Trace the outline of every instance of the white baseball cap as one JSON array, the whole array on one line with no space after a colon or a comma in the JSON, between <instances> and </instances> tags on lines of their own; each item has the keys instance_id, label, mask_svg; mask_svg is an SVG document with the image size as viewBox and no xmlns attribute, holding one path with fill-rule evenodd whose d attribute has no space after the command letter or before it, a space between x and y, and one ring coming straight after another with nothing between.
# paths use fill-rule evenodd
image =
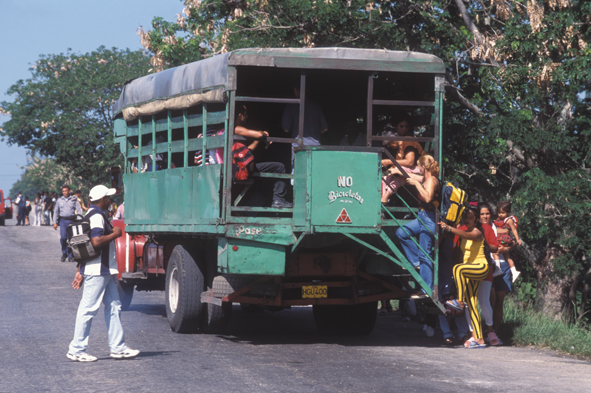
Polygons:
<instances>
[{"instance_id":1,"label":"white baseball cap","mask_svg":"<svg viewBox=\"0 0 591 393\"><path fill-rule=\"evenodd\" d=\"M110 189L103 185L97 185L91 189L89 196L91 201L97 201L106 196L116 195L116 189L114 188L110 188Z\"/></svg>"}]
</instances>

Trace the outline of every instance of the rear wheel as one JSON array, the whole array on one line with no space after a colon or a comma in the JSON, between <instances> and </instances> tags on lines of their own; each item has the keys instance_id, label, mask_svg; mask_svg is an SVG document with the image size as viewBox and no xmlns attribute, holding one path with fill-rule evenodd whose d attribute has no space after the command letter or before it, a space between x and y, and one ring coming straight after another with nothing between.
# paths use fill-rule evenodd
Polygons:
<instances>
[{"instance_id":1,"label":"rear wheel","mask_svg":"<svg viewBox=\"0 0 591 393\"><path fill-rule=\"evenodd\" d=\"M203 309L200 299L201 294L204 289L204 276L193 248L187 245L177 245L173 250L170 257L166 275L165 294L167 316L171 328L174 332L181 333L189 333L196 332L199 327L199 320L202 315Z\"/></svg>"},{"instance_id":2,"label":"rear wheel","mask_svg":"<svg viewBox=\"0 0 591 393\"><path fill-rule=\"evenodd\" d=\"M0 226L4 226L5 224L5 215L3 214L4 215L0 215Z\"/></svg>"},{"instance_id":3,"label":"rear wheel","mask_svg":"<svg viewBox=\"0 0 591 393\"><path fill-rule=\"evenodd\" d=\"M370 302L355 305L345 306L319 305L313 306L313 312L315 323L320 333L327 334L360 335L367 335L374 329L377 313L377 302Z\"/></svg>"}]
</instances>

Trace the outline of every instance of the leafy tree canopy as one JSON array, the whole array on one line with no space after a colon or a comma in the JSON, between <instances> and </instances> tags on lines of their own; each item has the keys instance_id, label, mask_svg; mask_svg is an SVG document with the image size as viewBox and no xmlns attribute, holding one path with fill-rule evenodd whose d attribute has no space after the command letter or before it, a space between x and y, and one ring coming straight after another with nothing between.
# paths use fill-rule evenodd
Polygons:
<instances>
[{"instance_id":1,"label":"leafy tree canopy","mask_svg":"<svg viewBox=\"0 0 591 393\"><path fill-rule=\"evenodd\" d=\"M53 158L56 164L62 166L73 176L91 184L108 181L107 168L120 162L120 153L117 146L113 143L112 104L119 96L124 83L129 80L149 73L149 59L140 51L109 49L100 46L96 51L81 55L71 53L42 56L31 68L32 78L25 80L18 80L6 93L14 97L14 101L0 103L3 112L11 117L0 130L0 135L10 143L25 147L33 154Z\"/></svg>"},{"instance_id":2,"label":"leafy tree canopy","mask_svg":"<svg viewBox=\"0 0 591 393\"><path fill-rule=\"evenodd\" d=\"M10 194L13 199L19 191L33 200L38 192L45 191L56 192L61 196L61 186L68 183L73 192L80 188L85 196L89 189L89 184L84 179L73 176L70 171L56 163L53 159L42 159L34 157L30 164L26 166L25 171L21 177L11 188Z\"/></svg>"},{"instance_id":3,"label":"leafy tree canopy","mask_svg":"<svg viewBox=\"0 0 591 393\"><path fill-rule=\"evenodd\" d=\"M529 245L522 254L533 269L538 286L540 304L550 313L565 317L576 298L576 290L586 281L582 304L584 310L591 274L589 262L591 243L591 225L586 218L591 210L590 131L591 114L587 94L591 78L591 2L580 0L305 0L186 0L183 12L174 22L156 18L150 31L139 30L143 46L152 52L151 64L159 70L244 47L317 47L338 46L418 51L433 54L443 59L447 67L444 129L445 177L457 180L474 195L489 202L510 199L519 218L522 237Z\"/></svg>"}]
</instances>

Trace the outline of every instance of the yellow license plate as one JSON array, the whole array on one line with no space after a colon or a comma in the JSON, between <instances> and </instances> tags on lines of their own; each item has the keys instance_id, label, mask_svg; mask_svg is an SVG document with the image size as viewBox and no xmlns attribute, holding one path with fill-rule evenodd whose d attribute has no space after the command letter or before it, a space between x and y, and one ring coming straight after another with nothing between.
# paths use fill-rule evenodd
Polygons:
<instances>
[{"instance_id":1,"label":"yellow license plate","mask_svg":"<svg viewBox=\"0 0 591 393\"><path fill-rule=\"evenodd\" d=\"M311 286L303 286L302 289L302 298L327 298L327 285L315 285Z\"/></svg>"}]
</instances>

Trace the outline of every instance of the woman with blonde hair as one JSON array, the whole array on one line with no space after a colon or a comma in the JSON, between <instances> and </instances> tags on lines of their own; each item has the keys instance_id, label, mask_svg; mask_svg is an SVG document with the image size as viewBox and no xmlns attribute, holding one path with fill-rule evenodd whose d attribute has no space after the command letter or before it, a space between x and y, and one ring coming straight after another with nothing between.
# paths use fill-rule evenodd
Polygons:
<instances>
[{"instance_id":1,"label":"woman with blonde hair","mask_svg":"<svg viewBox=\"0 0 591 393\"><path fill-rule=\"evenodd\" d=\"M433 290L433 265L432 258L435 241L434 235L436 230L435 213L440 204L441 194L441 186L438 177L440 169L439 163L430 155L422 155L417 162L420 174L410 174L407 183L416 187L420 201L418 218L397 229L396 234L408 260L415 267L420 266L420 277ZM426 296L423 290L412 295L413 298L421 298ZM419 249L411 237L418 237Z\"/></svg>"}]
</instances>

